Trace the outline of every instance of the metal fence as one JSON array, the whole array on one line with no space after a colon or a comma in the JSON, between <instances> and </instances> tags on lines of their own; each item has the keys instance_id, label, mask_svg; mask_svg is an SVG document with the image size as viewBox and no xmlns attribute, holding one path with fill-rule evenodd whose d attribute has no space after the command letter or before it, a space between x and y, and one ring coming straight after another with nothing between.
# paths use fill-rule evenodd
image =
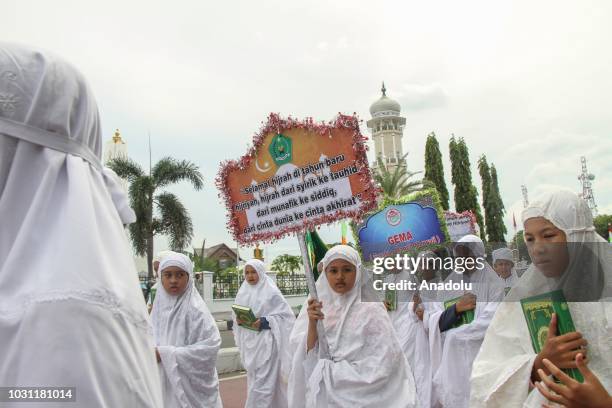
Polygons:
<instances>
[{"instance_id":1,"label":"metal fence","mask_svg":"<svg viewBox=\"0 0 612 408\"><path fill-rule=\"evenodd\" d=\"M243 275L231 274L221 277L216 275L213 279L213 299L224 299L235 298L236 295L244 278L243 279Z\"/></svg>"},{"instance_id":2,"label":"metal fence","mask_svg":"<svg viewBox=\"0 0 612 408\"><path fill-rule=\"evenodd\" d=\"M244 279L242 275L230 274L226 276L215 276L213 279L213 299L230 299L235 297ZM305 275L281 275L276 277L276 282L279 289L283 295L304 295L308 293L308 288Z\"/></svg>"},{"instance_id":3,"label":"metal fence","mask_svg":"<svg viewBox=\"0 0 612 408\"><path fill-rule=\"evenodd\" d=\"M277 285L280 291L285 295L303 295L308 293L308 288L306 279L305 275L281 275L276 277Z\"/></svg>"}]
</instances>

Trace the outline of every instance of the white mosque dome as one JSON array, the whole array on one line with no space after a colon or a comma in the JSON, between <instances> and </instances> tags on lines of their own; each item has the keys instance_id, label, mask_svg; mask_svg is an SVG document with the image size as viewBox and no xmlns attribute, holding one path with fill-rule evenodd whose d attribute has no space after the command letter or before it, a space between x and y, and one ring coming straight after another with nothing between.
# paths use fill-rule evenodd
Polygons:
<instances>
[{"instance_id":1,"label":"white mosque dome","mask_svg":"<svg viewBox=\"0 0 612 408\"><path fill-rule=\"evenodd\" d=\"M386 96L386 89L384 83L383 83L381 91L382 91L382 96L370 106L370 113L373 117L384 112L394 113L399 115L401 109L400 104L396 101Z\"/></svg>"}]
</instances>

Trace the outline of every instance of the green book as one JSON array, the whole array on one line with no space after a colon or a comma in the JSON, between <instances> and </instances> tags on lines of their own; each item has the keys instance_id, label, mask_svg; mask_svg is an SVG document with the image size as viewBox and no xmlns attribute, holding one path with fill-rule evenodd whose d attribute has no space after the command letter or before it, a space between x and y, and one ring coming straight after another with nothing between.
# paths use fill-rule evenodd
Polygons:
<instances>
[{"instance_id":1,"label":"green book","mask_svg":"<svg viewBox=\"0 0 612 408\"><path fill-rule=\"evenodd\" d=\"M385 292L385 301L387 302L389 311L393 311L397 310L397 294L396 290L391 290L387 289Z\"/></svg>"},{"instance_id":2,"label":"green book","mask_svg":"<svg viewBox=\"0 0 612 408\"><path fill-rule=\"evenodd\" d=\"M243 323L238 325L244 328L255 331L260 331L254 325L257 319L253 312L251 308L234 304L232 308L237 318L243 321Z\"/></svg>"},{"instance_id":3,"label":"green book","mask_svg":"<svg viewBox=\"0 0 612 408\"><path fill-rule=\"evenodd\" d=\"M462 325L471 323L474 319L474 309L460 313L459 320L451 328L456 328L462 326ZM444 302L444 308L447 309L457 303L462 296L460 296L455 298L448 300Z\"/></svg>"},{"instance_id":4,"label":"green book","mask_svg":"<svg viewBox=\"0 0 612 408\"><path fill-rule=\"evenodd\" d=\"M548 334L548 330L553 313L557 313L557 333L561 335L576 331L566 300L561 289L551 292L527 298L521 299L521 305L526 321L535 353L539 353L542 349L546 341ZM584 381L582 374L576 369L563 369L564 372L574 379L580 382Z\"/></svg>"}]
</instances>

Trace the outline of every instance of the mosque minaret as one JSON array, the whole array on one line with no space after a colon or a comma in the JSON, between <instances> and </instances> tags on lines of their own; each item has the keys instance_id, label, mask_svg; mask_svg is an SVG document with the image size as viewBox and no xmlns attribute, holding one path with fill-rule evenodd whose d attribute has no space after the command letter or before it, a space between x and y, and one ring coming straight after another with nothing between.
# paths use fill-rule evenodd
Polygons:
<instances>
[{"instance_id":1,"label":"mosque minaret","mask_svg":"<svg viewBox=\"0 0 612 408\"><path fill-rule=\"evenodd\" d=\"M406 167L406 162L402 159L404 155L402 145L403 131L406 121L405 117L400 116L400 106L398 102L390 98L386 94L386 89L383 81L381 90L382 96L370 106L371 119L367 121L367 126L371 131L374 144L375 158L381 158L388 170L392 172L395 167L399 166ZM372 165L375 170L378 166L377 159Z\"/></svg>"}]
</instances>

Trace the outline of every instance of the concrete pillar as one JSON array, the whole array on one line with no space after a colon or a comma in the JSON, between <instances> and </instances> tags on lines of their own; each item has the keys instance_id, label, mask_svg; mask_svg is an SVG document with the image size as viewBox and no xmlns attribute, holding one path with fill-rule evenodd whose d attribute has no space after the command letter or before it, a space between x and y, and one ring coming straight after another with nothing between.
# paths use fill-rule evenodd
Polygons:
<instances>
[{"instance_id":1,"label":"concrete pillar","mask_svg":"<svg viewBox=\"0 0 612 408\"><path fill-rule=\"evenodd\" d=\"M205 271L202 272L203 278L202 277L203 283L202 296L204 300L209 306L212 305L213 299L213 278L214 272Z\"/></svg>"},{"instance_id":2,"label":"concrete pillar","mask_svg":"<svg viewBox=\"0 0 612 408\"><path fill-rule=\"evenodd\" d=\"M275 284L277 284L277 272L273 271L267 271L266 274L272 279Z\"/></svg>"}]
</instances>

